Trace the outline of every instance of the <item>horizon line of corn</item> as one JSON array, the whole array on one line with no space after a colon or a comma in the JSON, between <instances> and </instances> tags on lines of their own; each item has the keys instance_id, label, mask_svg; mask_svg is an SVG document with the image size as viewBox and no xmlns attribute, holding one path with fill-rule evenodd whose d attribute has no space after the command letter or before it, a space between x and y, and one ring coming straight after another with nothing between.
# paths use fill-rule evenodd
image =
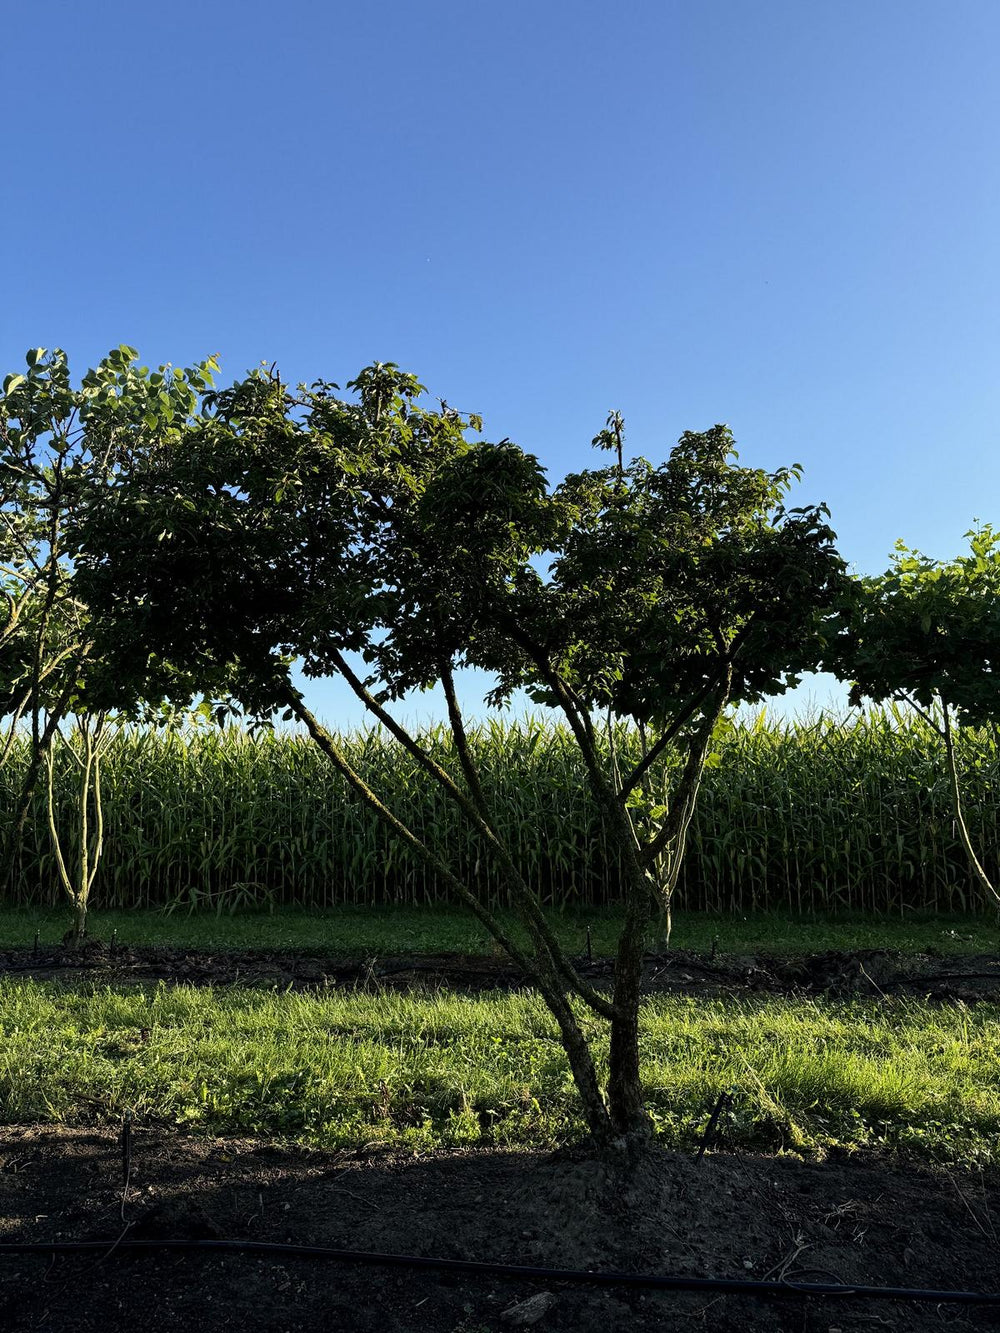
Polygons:
<instances>
[{"instance_id":1,"label":"horizon line of corn","mask_svg":"<svg viewBox=\"0 0 1000 1333\"><path fill-rule=\"evenodd\" d=\"M806 914L848 911L957 913L981 909L954 823L941 744L926 723L886 709L846 722L823 718L809 724L758 719L736 726L718 742L716 765L706 771L677 894L678 904L692 910L742 913L776 908ZM320 909L346 904L446 904L450 899L426 866L354 799L319 751L303 735L226 727L164 731L126 728L113 739L104 760L105 852L91 904L97 909L163 906L228 909L284 905ZM471 741L500 830L541 901L556 907L614 906L619 866L588 790L579 751L565 727L531 717L513 723L489 719L471 729ZM500 871L483 856L457 810L392 739L379 730L358 731L340 737L356 767L396 813L469 881L496 902L503 902ZM965 730L959 735L966 822L989 874L1000 872L1000 750L996 729ZM33 906L62 902L45 821L43 793L38 793L22 845L11 902ZM0 776L0 808L10 811L27 744L14 750ZM57 801L63 827L71 828L73 772L67 760L57 766ZM449 732L439 725L420 733L440 763L458 773ZM638 734L623 726L617 740L623 764L639 756ZM653 781L666 784L670 769L661 766Z\"/></svg>"}]
</instances>

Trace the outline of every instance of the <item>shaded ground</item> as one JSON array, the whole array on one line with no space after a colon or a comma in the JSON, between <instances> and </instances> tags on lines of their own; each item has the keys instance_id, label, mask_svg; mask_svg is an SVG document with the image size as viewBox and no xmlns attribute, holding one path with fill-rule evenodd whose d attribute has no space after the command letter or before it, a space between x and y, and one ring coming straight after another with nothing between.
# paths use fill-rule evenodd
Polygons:
<instances>
[{"instance_id":1,"label":"shaded ground","mask_svg":"<svg viewBox=\"0 0 1000 1333\"><path fill-rule=\"evenodd\" d=\"M129 1222L128 1236L232 1237L548 1266L922 1287L1000 1289L998 1177L902 1167L852 1157L809 1165L786 1159L710 1155L701 1162L656 1152L639 1167L611 1169L571 1153L548 1156L477 1151L378 1157L287 1149L248 1140L198 1139L140 1129L134 1133L130 1190L122 1207L122 1153L112 1131L16 1128L0 1131L0 1240L107 1239L109 1248ZM847 1300L656 1294L451 1276L278 1257L115 1254L110 1257L0 1256L0 1326L18 1333L28 1330L205 1330L376 1330L380 1333L487 1333L506 1328L501 1312L543 1290L556 1299L536 1328L586 1333L620 1329L803 1333L1000 1328L1000 1305L980 1308Z\"/></svg>"},{"instance_id":2,"label":"shaded ground","mask_svg":"<svg viewBox=\"0 0 1000 1333\"><path fill-rule=\"evenodd\" d=\"M475 991L518 988L525 984L518 971L502 959L458 954L411 954L362 960L315 953L253 949L213 951L152 946L110 946L102 942L89 942L79 949L51 945L0 950L0 974L75 981L87 978L110 983L168 980L199 984L264 985L297 989L338 986L407 989L415 987ZM647 959L645 990L706 995L744 991L783 994L821 993L839 995L906 994L931 999L1000 1000L1000 956L912 954L874 949L777 957L765 954L709 956L679 949ZM581 974L598 984L611 978L612 964L608 959L576 960Z\"/></svg>"}]
</instances>

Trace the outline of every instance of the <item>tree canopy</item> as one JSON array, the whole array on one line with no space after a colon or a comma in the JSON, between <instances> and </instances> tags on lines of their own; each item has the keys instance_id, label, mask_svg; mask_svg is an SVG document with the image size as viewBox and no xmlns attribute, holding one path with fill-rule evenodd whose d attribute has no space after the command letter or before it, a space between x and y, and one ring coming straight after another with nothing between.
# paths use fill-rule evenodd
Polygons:
<instances>
[{"instance_id":1,"label":"tree canopy","mask_svg":"<svg viewBox=\"0 0 1000 1333\"><path fill-rule=\"evenodd\" d=\"M85 518L76 554L90 601L101 605L106 655L142 671L150 651L195 670L236 664L242 698L254 710L281 705L293 657L312 677L339 672L345 652L361 652L380 701L438 681L443 664L479 666L496 673L493 703L524 687L540 701L561 706L560 686L585 710L604 710L656 726L697 712L704 693L728 681L729 700L754 700L794 683L825 649L825 622L844 578L823 507L785 511L781 502L798 469L770 472L738 466L729 429L687 434L659 468L644 460L578 473L550 489L538 460L507 440L494 443L468 438L478 420L420 405L421 384L392 365L376 365L350 383L357 399L347 400L326 382L292 394L275 374L261 371L204 401L204 415L180 435L159 440Z\"/></svg>"},{"instance_id":2,"label":"tree canopy","mask_svg":"<svg viewBox=\"0 0 1000 1333\"><path fill-rule=\"evenodd\" d=\"M947 561L933 559L899 541L889 569L883 575L859 580L851 623L845 639L841 674L852 680L852 703L867 697L877 702L892 698L913 702L926 710L941 703L956 711L961 724L978 725L1000 720L1000 534L987 524L966 533L970 552Z\"/></svg>"}]
</instances>

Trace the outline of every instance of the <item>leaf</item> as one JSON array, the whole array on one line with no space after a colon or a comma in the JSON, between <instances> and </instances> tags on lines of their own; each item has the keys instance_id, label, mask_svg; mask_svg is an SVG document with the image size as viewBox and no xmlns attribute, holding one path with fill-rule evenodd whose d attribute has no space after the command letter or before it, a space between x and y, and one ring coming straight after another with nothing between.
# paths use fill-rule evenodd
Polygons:
<instances>
[{"instance_id":1,"label":"leaf","mask_svg":"<svg viewBox=\"0 0 1000 1333\"><path fill-rule=\"evenodd\" d=\"M3 383L3 391L6 395L10 393L26 380L25 376L21 374L11 374L6 377Z\"/></svg>"}]
</instances>

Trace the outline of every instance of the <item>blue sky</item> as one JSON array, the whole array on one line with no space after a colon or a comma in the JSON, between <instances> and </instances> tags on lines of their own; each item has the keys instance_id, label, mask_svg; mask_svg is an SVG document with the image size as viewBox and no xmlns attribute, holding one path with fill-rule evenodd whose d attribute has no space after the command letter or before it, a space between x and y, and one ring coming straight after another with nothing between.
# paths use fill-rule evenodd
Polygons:
<instances>
[{"instance_id":1,"label":"blue sky","mask_svg":"<svg viewBox=\"0 0 1000 1333\"><path fill-rule=\"evenodd\" d=\"M747 463L804 465L801 502L827 501L844 555L862 572L882 569L897 536L939 557L956 554L974 517L997 521L1000 335L999 7L994 0L665 0L612 4L573 0L351 4L231 0L163 6L63 2L5 12L0 303L0 371L19 369L27 346L64 346L79 372L121 341L137 346L146 362L184 364L217 352L229 377L275 359L290 380L346 379L372 359L396 360L457 407L483 413L488 436L509 436L539 456L554 478L589 462L589 442L612 406L625 412L630 448L659 461L682 431L728 421ZM314 703L335 724L357 716L339 689L319 688ZM820 680L805 693L823 703L829 688Z\"/></svg>"}]
</instances>

